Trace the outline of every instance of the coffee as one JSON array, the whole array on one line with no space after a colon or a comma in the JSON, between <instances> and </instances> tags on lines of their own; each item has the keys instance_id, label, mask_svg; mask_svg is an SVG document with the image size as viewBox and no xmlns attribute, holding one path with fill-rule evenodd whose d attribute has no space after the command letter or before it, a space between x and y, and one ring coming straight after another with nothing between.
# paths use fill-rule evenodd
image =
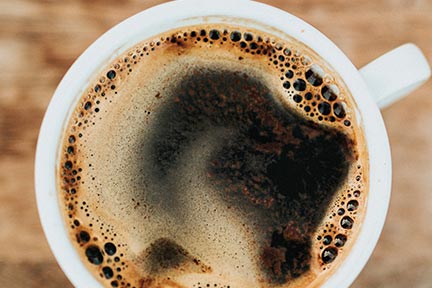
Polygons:
<instances>
[{"instance_id":1,"label":"coffee","mask_svg":"<svg viewBox=\"0 0 432 288\"><path fill-rule=\"evenodd\" d=\"M322 283L339 265L355 240L366 207L368 165L365 144L353 99L337 73L313 51L288 36L221 24L186 27L161 34L139 44L120 55L99 73L80 97L65 129L59 159L58 181L61 205L72 241L86 266L105 287L302 287Z\"/></svg>"}]
</instances>

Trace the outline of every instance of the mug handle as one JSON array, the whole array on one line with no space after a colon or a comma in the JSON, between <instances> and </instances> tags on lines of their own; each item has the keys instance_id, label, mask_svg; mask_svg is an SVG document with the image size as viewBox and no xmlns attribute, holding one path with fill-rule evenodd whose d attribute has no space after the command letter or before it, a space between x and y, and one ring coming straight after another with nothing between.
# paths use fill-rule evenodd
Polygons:
<instances>
[{"instance_id":1,"label":"mug handle","mask_svg":"<svg viewBox=\"0 0 432 288\"><path fill-rule=\"evenodd\" d=\"M380 109L384 108L416 89L428 80L431 75L431 69L425 56L417 46L411 43L407 43L379 57L360 69L360 72L377 104Z\"/></svg>"}]
</instances>

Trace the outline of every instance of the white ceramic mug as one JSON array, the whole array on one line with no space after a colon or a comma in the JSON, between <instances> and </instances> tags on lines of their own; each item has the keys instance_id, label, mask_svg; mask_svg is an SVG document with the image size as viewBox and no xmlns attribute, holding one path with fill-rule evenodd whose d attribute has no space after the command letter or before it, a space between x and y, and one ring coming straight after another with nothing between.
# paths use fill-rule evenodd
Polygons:
<instances>
[{"instance_id":1,"label":"white ceramic mug","mask_svg":"<svg viewBox=\"0 0 432 288\"><path fill-rule=\"evenodd\" d=\"M61 137L68 119L83 91L88 85L90 79L121 53L136 44L150 37L175 28L202 23L225 23L238 24L271 33L275 30L282 31L309 47L329 63L342 78L355 100L364 130L370 160L369 193L365 217L358 237L349 254L343 262L325 283L322 287L348 287L364 267L374 248L381 232L388 208L391 187L391 164L389 143L379 108L389 104L413 90L427 80L430 75L430 68L425 58L418 48L412 44L406 44L388 53L367 65L359 71L331 41L310 25L282 10L256 2L241 0L222 0L216 1L184 0L165 3L144 11L124 21L103 35L86 50L71 67L60 83L49 105L40 131L37 148L35 169L37 202L43 227L50 246L59 264L70 280L77 287L100 287L101 285L85 267L72 244L66 228L60 209L56 184L56 175Z\"/></svg>"}]
</instances>

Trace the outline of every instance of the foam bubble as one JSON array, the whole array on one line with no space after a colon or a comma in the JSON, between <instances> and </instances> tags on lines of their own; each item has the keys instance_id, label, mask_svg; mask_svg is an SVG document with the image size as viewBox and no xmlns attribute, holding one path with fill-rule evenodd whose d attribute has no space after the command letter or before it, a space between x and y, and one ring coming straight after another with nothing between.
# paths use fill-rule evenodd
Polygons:
<instances>
[{"instance_id":1,"label":"foam bubble","mask_svg":"<svg viewBox=\"0 0 432 288\"><path fill-rule=\"evenodd\" d=\"M334 247L327 247L322 253L322 259L325 264L328 264L334 261L336 258L338 254L338 249Z\"/></svg>"},{"instance_id":2,"label":"foam bubble","mask_svg":"<svg viewBox=\"0 0 432 288\"><path fill-rule=\"evenodd\" d=\"M352 229L354 222L354 221L351 217L347 216L344 216L341 221L341 224L342 228L347 229Z\"/></svg>"},{"instance_id":3,"label":"foam bubble","mask_svg":"<svg viewBox=\"0 0 432 288\"><path fill-rule=\"evenodd\" d=\"M320 102L318 105L318 110L321 114L326 116L330 114L331 112L331 105L330 107L329 103L325 102Z\"/></svg>"},{"instance_id":4,"label":"foam bubble","mask_svg":"<svg viewBox=\"0 0 432 288\"><path fill-rule=\"evenodd\" d=\"M85 249L85 253L89 262L95 265L99 265L102 264L104 258L98 246L94 245L90 245Z\"/></svg>"},{"instance_id":5,"label":"foam bubble","mask_svg":"<svg viewBox=\"0 0 432 288\"><path fill-rule=\"evenodd\" d=\"M117 249L116 248L116 247L113 243L109 242L107 243L105 243L104 247L104 251L105 251L107 255L111 256L115 254ZM109 232L109 231L110 230L106 231Z\"/></svg>"},{"instance_id":6,"label":"foam bubble","mask_svg":"<svg viewBox=\"0 0 432 288\"><path fill-rule=\"evenodd\" d=\"M336 102L338 103L334 103L333 106L334 115L339 118L344 118L346 114L344 106L344 104L342 103Z\"/></svg>"},{"instance_id":7,"label":"foam bubble","mask_svg":"<svg viewBox=\"0 0 432 288\"><path fill-rule=\"evenodd\" d=\"M332 243L332 237L330 235L326 235L323 239L323 243L324 245L328 245Z\"/></svg>"},{"instance_id":8,"label":"foam bubble","mask_svg":"<svg viewBox=\"0 0 432 288\"><path fill-rule=\"evenodd\" d=\"M117 73L113 70L111 70L107 72L106 77L111 80L115 78L116 74Z\"/></svg>"},{"instance_id":9,"label":"foam bubble","mask_svg":"<svg viewBox=\"0 0 432 288\"><path fill-rule=\"evenodd\" d=\"M343 234L340 234L336 235L334 242L336 247L340 248L340 247L344 246L347 240L347 236Z\"/></svg>"},{"instance_id":10,"label":"foam bubble","mask_svg":"<svg viewBox=\"0 0 432 288\"><path fill-rule=\"evenodd\" d=\"M308 82L314 86L320 86L323 82L323 78L325 74L323 69L318 65L316 64L314 64L306 71L305 76Z\"/></svg>"},{"instance_id":11,"label":"foam bubble","mask_svg":"<svg viewBox=\"0 0 432 288\"><path fill-rule=\"evenodd\" d=\"M108 267L110 266L106 266L102 268L102 270L103 274L106 279L110 279L114 276L114 272L113 272L112 268Z\"/></svg>"},{"instance_id":12,"label":"foam bubble","mask_svg":"<svg viewBox=\"0 0 432 288\"><path fill-rule=\"evenodd\" d=\"M305 91L307 87L306 82L302 79L297 79L293 84L294 89L298 91Z\"/></svg>"}]
</instances>

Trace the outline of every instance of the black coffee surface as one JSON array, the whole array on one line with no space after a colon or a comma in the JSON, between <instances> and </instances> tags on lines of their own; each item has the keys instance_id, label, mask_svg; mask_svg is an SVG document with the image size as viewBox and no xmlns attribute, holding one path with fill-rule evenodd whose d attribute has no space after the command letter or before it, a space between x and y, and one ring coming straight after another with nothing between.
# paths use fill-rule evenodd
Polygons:
<instances>
[{"instance_id":1,"label":"black coffee surface","mask_svg":"<svg viewBox=\"0 0 432 288\"><path fill-rule=\"evenodd\" d=\"M292 39L249 29L219 25L189 27L156 36L121 54L101 72L89 86L78 102L66 128L60 155L58 176L60 203L71 238L83 262L105 287L304 287L320 285L337 267L353 243L362 219L367 191L367 153L355 112L355 104L341 79L321 58L308 48Z\"/></svg>"},{"instance_id":2,"label":"black coffee surface","mask_svg":"<svg viewBox=\"0 0 432 288\"><path fill-rule=\"evenodd\" d=\"M260 217L270 231L262 230L267 239L260 252L262 269L268 273L272 281L283 283L300 276L309 269L311 258L311 240L337 190L345 179L348 173L349 164L354 160L351 141L340 130L325 128L299 115L293 110L277 102L276 98L263 83L243 73L238 72L203 69L185 77L172 91L176 100L162 108L157 117L156 127L165 127L154 132L149 151L142 151L151 155L152 162L147 164L153 167L154 178L163 183L167 180L168 170L181 170L178 160L191 143L212 131L223 129L230 132L217 138L210 158L205 168L211 184L217 190L221 191L219 196L223 203L244 210L252 217ZM162 197L181 198L175 191L161 191Z\"/></svg>"}]
</instances>

